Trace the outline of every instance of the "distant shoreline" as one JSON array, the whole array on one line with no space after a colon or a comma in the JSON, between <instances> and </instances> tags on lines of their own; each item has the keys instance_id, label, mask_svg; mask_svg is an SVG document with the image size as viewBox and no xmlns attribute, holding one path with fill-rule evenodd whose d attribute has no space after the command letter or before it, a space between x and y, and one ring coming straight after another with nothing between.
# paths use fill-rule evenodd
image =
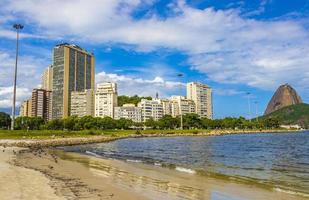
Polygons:
<instances>
[{"instance_id":1,"label":"distant shoreline","mask_svg":"<svg viewBox=\"0 0 309 200\"><path fill-rule=\"evenodd\" d=\"M99 136L77 137L52 138L38 139L0 139L0 146L15 147L42 148L40 147L53 147L62 146L77 145L97 143L109 142L121 139L134 138L160 137L176 137L197 136L201 136L205 137L210 136L219 136L239 134L254 134L277 133L287 133L294 132L296 133L305 131L307 130L293 130L277 129L272 130L212 130L208 132L204 131L197 132L193 134L191 129L188 133L184 132L182 133L172 132L175 130L166 131L168 130L154 130L149 133L133 134L121 136L107 136L103 135Z\"/></svg>"}]
</instances>

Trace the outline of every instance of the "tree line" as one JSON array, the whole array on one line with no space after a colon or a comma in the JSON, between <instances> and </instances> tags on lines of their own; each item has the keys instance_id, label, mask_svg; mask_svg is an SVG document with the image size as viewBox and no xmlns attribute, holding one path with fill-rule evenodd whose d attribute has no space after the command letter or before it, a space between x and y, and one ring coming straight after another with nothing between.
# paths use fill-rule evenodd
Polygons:
<instances>
[{"instance_id":1,"label":"tree line","mask_svg":"<svg viewBox=\"0 0 309 200\"><path fill-rule=\"evenodd\" d=\"M118 120L108 117L103 118L99 117L86 116L80 118L76 116L71 116L64 119L57 119L46 121L39 117L17 117L15 123L15 129L24 130L72 130L76 131L83 130L97 130L120 129L142 129L146 127L149 129L179 129L181 125L180 117L175 118L170 115L166 115L157 121L156 121L151 118L144 122L134 122L131 120L122 118ZM196 114L185 114L183 117L183 128L186 129L253 129L268 129L279 128L280 124L278 119L274 118L248 120L243 117L236 118L232 117L227 117L223 119L216 119L212 120L207 118L201 118ZM0 127L4 128L10 126L7 124L4 126L0 124Z\"/></svg>"},{"instance_id":2,"label":"tree line","mask_svg":"<svg viewBox=\"0 0 309 200\"><path fill-rule=\"evenodd\" d=\"M121 95L123 96L118 96L117 98L118 102L118 106L123 106L125 104L134 104L136 107L138 103L143 99L144 99L152 100L152 97L140 97L137 95L131 96Z\"/></svg>"}]
</instances>

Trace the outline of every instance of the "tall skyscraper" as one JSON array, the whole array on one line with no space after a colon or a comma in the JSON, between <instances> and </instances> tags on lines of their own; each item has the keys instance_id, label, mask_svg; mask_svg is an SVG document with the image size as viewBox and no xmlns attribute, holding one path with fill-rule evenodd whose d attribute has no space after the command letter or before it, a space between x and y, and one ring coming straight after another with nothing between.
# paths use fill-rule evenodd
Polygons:
<instances>
[{"instance_id":1,"label":"tall skyscraper","mask_svg":"<svg viewBox=\"0 0 309 200\"><path fill-rule=\"evenodd\" d=\"M44 71L41 78L42 78L42 89L49 90L47 91L52 91L53 83L53 70L52 65L51 65L47 67Z\"/></svg>"},{"instance_id":2,"label":"tall skyscraper","mask_svg":"<svg viewBox=\"0 0 309 200\"><path fill-rule=\"evenodd\" d=\"M33 89L32 93L31 106L31 116L34 117L41 117L45 120L49 120L50 118L50 99L51 91L49 91L42 89Z\"/></svg>"},{"instance_id":3,"label":"tall skyscraper","mask_svg":"<svg viewBox=\"0 0 309 200\"><path fill-rule=\"evenodd\" d=\"M78 91L73 91L71 94L71 114L72 116L75 115L79 117L90 116L94 116L94 91L91 89L80 92Z\"/></svg>"},{"instance_id":4,"label":"tall skyscraper","mask_svg":"<svg viewBox=\"0 0 309 200\"><path fill-rule=\"evenodd\" d=\"M195 82L189 82L191 83L187 83L187 99L193 100L195 104L196 109L195 109L197 114L201 117L206 117L210 119L214 118L213 117L212 94L212 89L207 85Z\"/></svg>"},{"instance_id":5,"label":"tall skyscraper","mask_svg":"<svg viewBox=\"0 0 309 200\"><path fill-rule=\"evenodd\" d=\"M52 101L52 118L55 119L60 118L64 118L70 116L71 98L71 91L83 91L87 89L94 89L95 79L95 66L94 55L90 53L76 45L64 43L65 44L60 44L54 47L52 68L53 68L53 90Z\"/></svg>"},{"instance_id":6,"label":"tall skyscraper","mask_svg":"<svg viewBox=\"0 0 309 200\"><path fill-rule=\"evenodd\" d=\"M114 106L115 108L118 104L118 100L117 85L118 84L114 83L106 82L108 83L103 83L97 84L97 86L95 94L95 116L98 117L109 117L114 118Z\"/></svg>"}]
</instances>

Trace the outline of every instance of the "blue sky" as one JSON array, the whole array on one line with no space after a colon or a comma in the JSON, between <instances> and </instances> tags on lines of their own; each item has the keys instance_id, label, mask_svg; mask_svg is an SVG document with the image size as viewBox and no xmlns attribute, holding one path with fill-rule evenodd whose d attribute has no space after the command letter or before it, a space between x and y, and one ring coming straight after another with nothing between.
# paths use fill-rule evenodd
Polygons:
<instances>
[{"instance_id":1,"label":"blue sky","mask_svg":"<svg viewBox=\"0 0 309 200\"><path fill-rule=\"evenodd\" d=\"M11 103L15 46L15 34L11 24L18 22L25 25L21 38L17 96L18 104L30 96L32 88L39 86L41 73L52 61L52 49L54 45L63 42L75 43L96 54L96 82L114 81L118 83L120 95L146 95L154 96L157 91L160 97L168 97L172 95L185 95L185 83L189 81L197 81L210 85L214 90L214 112L216 119L228 116L248 116L247 92L251 93L252 114L262 114L275 89L281 84L289 83L296 89L305 102L309 102L309 0L264 0L260 1L194 0L175 0L171 1L149 0L95 0L89 1L75 0L3 0L0 3L0 111L10 112ZM181 79L176 75L180 73L185 74Z\"/></svg>"}]
</instances>

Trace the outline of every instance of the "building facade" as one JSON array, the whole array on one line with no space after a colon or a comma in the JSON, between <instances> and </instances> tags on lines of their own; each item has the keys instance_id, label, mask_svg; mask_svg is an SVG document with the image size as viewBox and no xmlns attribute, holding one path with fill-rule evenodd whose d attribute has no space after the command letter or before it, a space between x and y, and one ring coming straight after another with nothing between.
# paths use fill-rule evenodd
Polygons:
<instances>
[{"instance_id":1,"label":"building facade","mask_svg":"<svg viewBox=\"0 0 309 200\"><path fill-rule=\"evenodd\" d=\"M50 103L51 91L49 91L42 89L33 89L32 93L31 104L31 116L34 117L41 117L45 120L49 120L50 118Z\"/></svg>"},{"instance_id":2,"label":"building facade","mask_svg":"<svg viewBox=\"0 0 309 200\"><path fill-rule=\"evenodd\" d=\"M114 118L117 119L121 119L121 118L133 120L131 121L135 122L139 122L143 121L141 119L142 115L142 111L140 107L137 107L133 104L125 104L121 107L115 107L114 114Z\"/></svg>"},{"instance_id":3,"label":"building facade","mask_svg":"<svg viewBox=\"0 0 309 200\"><path fill-rule=\"evenodd\" d=\"M162 106L163 111L163 115L172 115L172 102L168 99L160 99L160 102Z\"/></svg>"},{"instance_id":4,"label":"building facade","mask_svg":"<svg viewBox=\"0 0 309 200\"><path fill-rule=\"evenodd\" d=\"M30 99L28 100L27 100L23 102L22 103L20 107L20 116L23 117L31 117L32 109L32 100Z\"/></svg>"},{"instance_id":5,"label":"building facade","mask_svg":"<svg viewBox=\"0 0 309 200\"><path fill-rule=\"evenodd\" d=\"M69 44L63 43L65 44L60 44L54 47L53 56L52 72L53 76L53 85L52 89L53 93L52 100L52 119L64 118L71 115L70 111L71 105L71 92L76 91L83 91L87 89L94 89L95 77L95 66L94 55L81 48L76 45Z\"/></svg>"},{"instance_id":6,"label":"building facade","mask_svg":"<svg viewBox=\"0 0 309 200\"><path fill-rule=\"evenodd\" d=\"M118 104L118 99L117 101L118 96L117 89L117 84L115 83L106 82L108 83L103 83L97 84L97 86L95 94L95 116L98 117L109 117L114 118L114 106L115 108Z\"/></svg>"},{"instance_id":7,"label":"building facade","mask_svg":"<svg viewBox=\"0 0 309 200\"><path fill-rule=\"evenodd\" d=\"M73 91L71 94L71 116L76 116L80 117L89 116L94 116L94 90L90 89L89 90L81 91Z\"/></svg>"},{"instance_id":8,"label":"building facade","mask_svg":"<svg viewBox=\"0 0 309 200\"><path fill-rule=\"evenodd\" d=\"M53 83L53 70L52 65L51 65L47 67L44 71L41 78L42 80L42 89L49 90L47 91L52 91Z\"/></svg>"},{"instance_id":9,"label":"building facade","mask_svg":"<svg viewBox=\"0 0 309 200\"><path fill-rule=\"evenodd\" d=\"M193 100L187 99L185 97L181 96L172 96L170 100L171 101L172 115L173 117L177 117L177 116L186 114L190 113L194 113L196 112L195 108L195 104Z\"/></svg>"},{"instance_id":10,"label":"building facade","mask_svg":"<svg viewBox=\"0 0 309 200\"><path fill-rule=\"evenodd\" d=\"M147 120L151 118L157 121L158 120L163 117L163 108L161 103L159 99L150 100L144 99L142 99L141 102L138 103L138 107L142 108L141 109L142 116L141 118L142 122L146 122Z\"/></svg>"},{"instance_id":11,"label":"building facade","mask_svg":"<svg viewBox=\"0 0 309 200\"><path fill-rule=\"evenodd\" d=\"M214 118L213 117L213 113L212 96L212 89L207 85L195 82L189 82L191 83L187 83L187 99L192 100L194 101L195 105L195 110L197 114L201 117L206 117L210 119Z\"/></svg>"}]
</instances>

